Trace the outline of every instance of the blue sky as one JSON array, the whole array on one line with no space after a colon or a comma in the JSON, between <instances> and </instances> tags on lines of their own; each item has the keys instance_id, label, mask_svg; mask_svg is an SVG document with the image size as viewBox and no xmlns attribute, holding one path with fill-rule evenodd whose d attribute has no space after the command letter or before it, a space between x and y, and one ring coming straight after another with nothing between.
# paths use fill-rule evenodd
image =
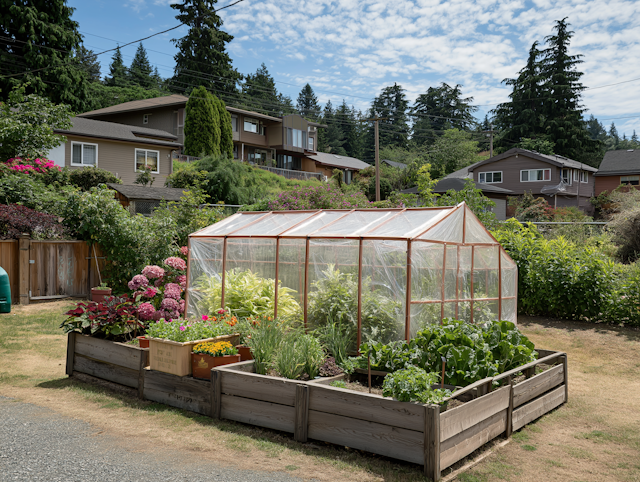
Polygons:
<instances>
[{"instance_id":1,"label":"blue sky","mask_svg":"<svg viewBox=\"0 0 640 482\"><path fill-rule=\"evenodd\" d=\"M242 73L253 73L263 61L276 81L278 90L295 100L304 83L310 83L322 103L330 99L335 104L343 100L364 111L381 89L396 82L404 87L410 100L438 83L461 84L464 95L474 96L480 118L497 103L505 101L509 92L501 83L501 79L514 76L523 65L532 42L551 34L554 20L567 17L575 33L570 53L584 55L583 62L584 106L608 127L614 121L620 133L631 135L633 128L640 134L640 2L630 0L305 0L246 0L221 12L225 30L235 36L228 49L235 67ZM87 47L95 51L111 48L171 27L177 24L170 0L69 0L69 5L76 8L73 18L78 21ZM186 27L144 41L151 62L165 78L172 74L176 49L170 40L184 35ZM130 63L137 45L123 48L124 63ZM111 53L100 57L103 73L108 72ZM233 0L219 0L218 6L228 5Z\"/></svg>"}]
</instances>

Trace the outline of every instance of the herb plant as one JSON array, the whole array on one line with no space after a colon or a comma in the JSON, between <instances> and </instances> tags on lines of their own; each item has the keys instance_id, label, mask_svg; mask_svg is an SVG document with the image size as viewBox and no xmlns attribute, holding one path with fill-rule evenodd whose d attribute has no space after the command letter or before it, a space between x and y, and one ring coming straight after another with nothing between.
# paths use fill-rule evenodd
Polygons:
<instances>
[{"instance_id":1,"label":"herb plant","mask_svg":"<svg viewBox=\"0 0 640 482\"><path fill-rule=\"evenodd\" d=\"M246 339L246 344L251 348L251 352L253 356L256 373L266 375L281 344L286 334L285 325L278 320L274 320L269 323L264 323L260 325L252 332L251 337Z\"/></svg>"},{"instance_id":2,"label":"herb plant","mask_svg":"<svg viewBox=\"0 0 640 482\"><path fill-rule=\"evenodd\" d=\"M436 384L439 378L438 374L433 372L429 373L423 369L413 366L407 368L388 375L385 377L383 385L383 396L388 397L393 397L400 401L407 402L417 402L427 404L441 404L445 398L451 395L451 391L446 389L433 389L432 386Z\"/></svg>"}]
</instances>

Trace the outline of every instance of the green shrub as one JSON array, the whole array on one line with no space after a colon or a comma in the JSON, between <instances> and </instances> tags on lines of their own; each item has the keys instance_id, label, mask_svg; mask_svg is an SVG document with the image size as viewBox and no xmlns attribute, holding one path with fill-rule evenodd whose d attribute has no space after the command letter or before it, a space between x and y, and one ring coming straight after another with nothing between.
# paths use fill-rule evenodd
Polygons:
<instances>
[{"instance_id":1,"label":"green shrub","mask_svg":"<svg viewBox=\"0 0 640 482\"><path fill-rule=\"evenodd\" d=\"M296 341L296 346L300 353L300 357L303 362L304 373L308 375L311 380L318 376L319 370L325 359L325 355L322 347L319 341L311 335L306 334L299 337Z\"/></svg>"},{"instance_id":2,"label":"green shrub","mask_svg":"<svg viewBox=\"0 0 640 482\"><path fill-rule=\"evenodd\" d=\"M63 186L55 185L49 186L42 181L43 176L34 176L27 174L12 172L5 166L0 164L0 204L19 204L29 208L55 215L62 215L65 209L68 198L76 189L71 186Z\"/></svg>"},{"instance_id":3,"label":"green shrub","mask_svg":"<svg viewBox=\"0 0 640 482\"><path fill-rule=\"evenodd\" d=\"M286 336L286 326L277 320L273 320L273 322L260 324L252 333L251 337L246 340L247 345L251 348L251 352L254 359L256 373L266 375L273 363L274 358Z\"/></svg>"},{"instance_id":4,"label":"green shrub","mask_svg":"<svg viewBox=\"0 0 640 482\"><path fill-rule=\"evenodd\" d=\"M84 167L86 168L72 170L70 173L69 178L70 183L84 191L88 191L92 188L100 185L109 183L122 184L122 180L118 178L112 173L106 170L95 167Z\"/></svg>"},{"instance_id":5,"label":"green shrub","mask_svg":"<svg viewBox=\"0 0 640 482\"><path fill-rule=\"evenodd\" d=\"M436 384L439 378L438 374L433 372L428 373L423 369L413 366L407 368L388 375L385 377L383 385L383 396L396 398L397 400L405 402L417 402L425 404L441 404L445 398L451 395L451 391L447 389L433 389L431 386Z\"/></svg>"},{"instance_id":6,"label":"green shrub","mask_svg":"<svg viewBox=\"0 0 640 482\"><path fill-rule=\"evenodd\" d=\"M325 325L319 327L314 333L326 348L331 356L335 358L335 363L339 366L343 366L347 359L349 350L356 343L356 331L351 323L332 322L330 318Z\"/></svg>"},{"instance_id":7,"label":"green shrub","mask_svg":"<svg viewBox=\"0 0 640 482\"><path fill-rule=\"evenodd\" d=\"M280 376L290 379L299 379L305 371L305 362L295 334L290 334L282 340L275 353L273 359L273 366Z\"/></svg>"}]
</instances>

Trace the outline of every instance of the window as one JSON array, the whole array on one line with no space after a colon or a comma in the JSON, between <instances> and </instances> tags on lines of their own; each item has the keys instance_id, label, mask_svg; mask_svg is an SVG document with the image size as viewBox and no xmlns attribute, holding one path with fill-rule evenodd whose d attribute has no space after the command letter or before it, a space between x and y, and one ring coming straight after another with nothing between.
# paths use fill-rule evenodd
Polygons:
<instances>
[{"instance_id":1,"label":"window","mask_svg":"<svg viewBox=\"0 0 640 482\"><path fill-rule=\"evenodd\" d=\"M245 118L244 121L244 131L247 132L258 133L259 125L259 121L249 118Z\"/></svg>"},{"instance_id":2,"label":"window","mask_svg":"<svg viewBox=\"0 0 640 482\"><path fill-rule=\"evenodd\" d=\"M521 182L549 181L551 177L551 169L533 169L531 170L521 170Z\"/></svg>"},{"instance_id":3,"label":"window","mask_svg":"<svg viewBox=\"0 0 640 482\"><path fill-rule=\"evenodd\" d=\"M152 173L159 173L159 151L144 150L142 149L135 149L135 172L138 172L146 166L150 168Z\"/></svg>"},{"instance_id":4,"label":"window","mask_svg":"<svg viewBox=\"0 0 640 482\"><path fill-rule=\"evenodd\" d=\"M261 124L259 126L259 131L260 135L266 136L266 126Z\"/></svg>"},{"instance_id":5,"label":"window","mask_svg":"<svg viewBox=\"0 0 640 482\"><path fill-rule=\"evenodd\" d=\"M301 170L301 159L297 157L287 155L283 155L277 154L277 167L282 169L295 170Z\"/></svg>"},{"instance_id":6,"label":"window","mask_svg":"<svg viewBox=\"0 0 640 482\"><path fill-rule=\"evenodd\" d=\"M232 130L233 132L237 132L238 130L238 119L236 116L232 116L231 118L232 124Z\"/></svg>"},{"instance_id":7,"label":"window","mask_svg":"<svg viewBox=\"0 0 640 482\"><path fill-rule=\"evenodd\" d=\"M633 185L635 186L640 185L640 177L639 175L636 175L632 176L621 176L621 184Z\"/></svg>"},{"instance_id":8,"label":"window","mask_svg":"<svg viewBox=\"0 0 640 482\"><path fill-rule=\"evenodd\" d=\"M562 170L562 180L565 184L570 185L572 185L572 182L571 169L565 169L567 168L563 169Z\"/></svg>"},{"instance_id":9,"label":"window","mask_svg":"<svg viewBox=\"0 0 640 482\"><path fill-rule=\"evenodd\" d=\"M148 124L149 116L149 114L144 114L143 117L143 124Z\"/></svg>"},{"instance_id":10,"label":"window","mask_svg":"<svg viewBox=\"0 0 640 482\"><path fill-rule=\"evenodd\" d=\"M71 166L97 166L98 156L98 144L93 144L72 142Z\"/></svg>"},{"instance_id":11,"label":"window","mask_svg":"<svg viewBox=\"0 0 640 482\"><path fill-rule=\"evenodd\" d=\"M580 174L580 182L583 183L587 183L588 181L588 172L586 171L581 171Z\"/></svg>"},{"instance_id":12,"label":"window","mask_svg":"<svg viewBox=\"0 0 640 482\"><path fill-rule=\"evenodd\" d=\"M313 137L309 137L308 140L308 150L310 151L314 151L314 139Z\"/></svg>"},{"instance_id":13,"label":"window","mask_svg":"<svg viewBox=\"0 0 640 482\"><path fill-rule=\"evenodd\" d=\"M289 128L285 128L287 129L286 138L286 144L295 147L303 148L306 143L306 133L301 130Z\"/></svg>"},{"instance_id":14,"label":"window","mask_svg":"<svg viewBox=\"0 0 640 482\"><path fill-rule=\"evenodd\" d=\"M502 183L502 173L503 172L500 171L496 172L483 172L479 173L479 183Z\"/></svg>"},{"instance_id":15,"label":"window","mask_svg":"<svg viewBox=\"0 0 640 482\"><path fill-rule=\"evenodd\" d=\"M234 159L238 159L238 146L239 145L235 144L233 146L233 157Z\"/></svg>"}]
</instances>

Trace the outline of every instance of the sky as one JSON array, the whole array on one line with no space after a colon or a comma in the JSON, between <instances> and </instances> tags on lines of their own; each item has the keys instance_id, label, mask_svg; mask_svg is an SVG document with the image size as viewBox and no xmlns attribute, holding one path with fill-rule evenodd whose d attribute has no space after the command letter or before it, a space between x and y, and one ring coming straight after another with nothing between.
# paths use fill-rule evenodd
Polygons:
<instances>
[{"instance_id":1,"label":"sky","mask_svg":"<svg viewBox=\"0 0 640 482\"><path fill-rule=\"evenodd\" d=\"M410 102L430 87L445 82L451 85L461 84L463 96L471 96L478 107L477 117L481 118L498 103L506 101L510 90L501 81L514 76L523 67L531 44L552 34L555 21L567 17L574 34L569 54L582 56L583 103L588 115L593 114L607 127L614 121L620 134L631 135L634 128L640 136L640 2L631 0L244 0L219 13L224 23L222 28L235 37L227 46L234 65L243 74L254 73L264 61L275 81L278 91L290 96L295 104L299 91L308 82L323 105L329 98L335 106L343 101L365 111L382 88L397 83L405 89ZM177 25L176 11L169 6L177 0L68 0L69 5L76 8L72 18L79 22L86 47L98 52L141 38ZM151 62L164 78L172 75L176 49L170 40L187 34L185 26L143 42ZM125 64L129 64L137 48L135 44L122 49ZM99 57L103 74L107 74L112 52ZM218 0L217 8L230 4L234 0Z\"/></svg>"}]
</instances>

